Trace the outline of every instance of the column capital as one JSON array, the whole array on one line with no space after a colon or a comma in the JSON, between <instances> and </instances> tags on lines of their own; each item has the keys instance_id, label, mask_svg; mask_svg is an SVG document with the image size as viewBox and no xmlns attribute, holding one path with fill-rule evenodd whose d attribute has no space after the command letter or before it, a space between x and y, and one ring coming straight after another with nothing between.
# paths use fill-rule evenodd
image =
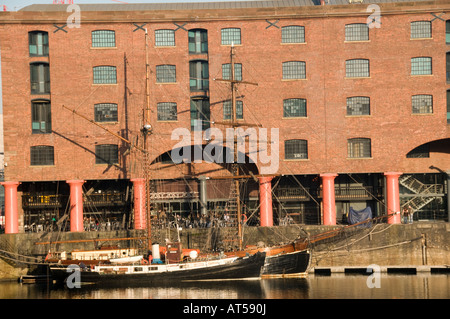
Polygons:
<instances>
[{"instance_id":1,"label":"column capital","mask_svg":"<svg viewBox=\"0 0 450 319\"><path fill-rule=\"evenodd\" d=\"M259 176L257 177L260 183L271 182L274 177L275 176Z\"/></svg>"},{"instance_id":2,"label":"column capital","mask_svg":"<svg viewBox=\"0 0 450 319\"><path fill-rule=\"evenodd\" d=\"M402 172L385 172L384 175L387 176L399 176L403 174Z\"/></svg>"},{"instance_id":3,"label":"column capital","mask_svg":"<svg viewBox=\"0 0 450 319\"><path fill-rule=\"evenodd\" d=\"M66 180L66 183L71 184L81 184L85 183L85 180Z\"/></svg>"},{"instance_id":4,"label":"column capital","mask_svg":"<svg viewBox=\"0 0 450 319\"><path fill-rule=\"evenodd\" d=\"M334 173L324 173L319 175L321 176L319 177L326 178L334 178L338 176L338 174Z\"/></svg>"},{"instance_id":5,"label":"column capital","mask_svg":"<svg viewBox=\"0 0 450 319\"><path fill-rule=\"evenodd\" d=\"M137 183L141 183L145 182L145 178L133 178L129 180L134 183L136 182Z\"/></svg>"},{"instance_id":6,"label":"column capital","mask_svg":"<svg viewBox=\"0 0 450 319\"><path fill-rule=\"evenodd\" d=\"M21 184L20 182L12 181L6 181L4 182L0 182L1 185L5 187L10 186L17 186Z\"/></svg>"}]
</instances>

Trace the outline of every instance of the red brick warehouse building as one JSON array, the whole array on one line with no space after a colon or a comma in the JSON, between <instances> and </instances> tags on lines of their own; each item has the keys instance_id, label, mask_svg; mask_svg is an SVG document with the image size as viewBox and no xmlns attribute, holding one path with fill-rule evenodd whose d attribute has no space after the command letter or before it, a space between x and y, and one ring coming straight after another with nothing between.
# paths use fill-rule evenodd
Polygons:
<instances>
[{"instance_id":1,"label":"red brick warehouse building","mask_svg":"<svg viewBox=\"0 0 450 319\"><path fill-rule=\"evenodd\" d=\"M171 138L175 129L184 128L192 134L192 153L211 143L206 135L195 141L194 136L210 128L226 129L222 122L231 122L232 106L231 77L235 78L236 122L252 123L268 129L279 128L279 163L277 173L261 177L262 163L248 160L255 156L246 148L242 174L256 176L240 183L240 197L247 213L265 218L263 225L282 224L288 217L305 224L339 224L348 210L370 207L376 216L399 211L403 205L413 206L416 219L447 219L450 160L450 54L450 3L446 1L377 1L376 6L369 7L372 1L351 3L341 0L330 3L310 0L207 3L79 5L72 10L65 5L31 5L17 12L0 12L0 39L3 92L6 208L8 232L33 230L76 209L79 217L91 217L104 225L108 220L118 227L138 227L132 211L144 209L132 197L134 189L141 190L144 169L151 174L150 187L154 214L164 211L184 216L227 211L233 191L230 165L210 162L174 164L170 156L171 150L181 141ZM152 126L146 145L151 165L145 166L140 148L144 147L141 131L145 123ZM259 146L275 149L259 135ZM389 222L401 222L397 214ZM231 48L235 70L231 70Z\"/></svg>"}]
</instances>

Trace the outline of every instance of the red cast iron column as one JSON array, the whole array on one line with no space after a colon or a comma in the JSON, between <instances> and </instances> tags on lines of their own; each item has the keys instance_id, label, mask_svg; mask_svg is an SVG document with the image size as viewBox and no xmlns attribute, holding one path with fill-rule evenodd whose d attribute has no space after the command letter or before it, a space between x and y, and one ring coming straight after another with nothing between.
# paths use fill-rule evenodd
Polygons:
<instances>
[{"instance_id":1,"label":"red cast iron column","mask_svg":"<svg viewBox=\"0 0 450 319\"><path fill-rule=\"evenodd\" d=\"M400 208L399 185L399 176L403 174L399 172L387 172L383 174L386 176L386 187L387 207L388 221L387 219L388 224L400 224L401 222Z\"/></svg>"},{"instance_id":2,"label":"red cast iron column","mask_svg":"<svg viewBox=\"0 0 450 319\"><path fill-rule=\"evenodd\" d=\"M84 232L83 217L83 203L82 186L85 181L83 180L69 180L65 181L70 185L70 232Z\"/></svg>"},{"instance_id":3,"label":"red cast iron column","mask_svg":"<svg viewBox=\"0 0 450 319\"><path fill-rule=\"evenodd\" d=\"M272 189L271 182L274 177L258 177L259 181L260 199L260 226L265 226L269 227L273 226L273 220L272 197Z\"/></svg>"},{"instance_id":4,"label":"red cast iron column","mask_svg":"<svg viewBox=\"0 0 450 319\"><path fill-rule=\"evenodd\" d=\"M336 225L336 215L335 198L335 194L334 179L339 175L335 174L319 174L322 179L323 203L323 225Z\"/></svg>"},{"instance_id":5,"label":"red cast iron column","mask_svg":"<svg viewBox=\"0 0 450 319\"><path fill-rule=\"evenodd\" d=\"M134 216L135 224L134 229L146 229L146 224L145 193L145 178L135 178L130 181L133 182L134 194Z\"/></svg>"},{"instance_id":6,"label":"red cast iron column","mask_svg":"<svg viewBox=\"0 0 450 319\"><path fill-rule=\"evenodd\" d=\"M20 183L18 182L9 181L7 182L1 182L5 190L5 234L13 234L18 233L18 213L17 190L18 186Z\"/></svg>"}]
</instances>

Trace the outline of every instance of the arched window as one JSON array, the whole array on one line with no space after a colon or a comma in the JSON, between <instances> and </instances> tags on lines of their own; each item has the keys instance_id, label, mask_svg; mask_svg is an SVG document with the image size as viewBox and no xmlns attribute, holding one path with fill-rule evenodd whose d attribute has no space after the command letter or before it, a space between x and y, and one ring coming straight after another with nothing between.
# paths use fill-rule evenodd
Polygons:
<instances>
[{"instance_id":1,"label":"arched window","mask_svg":"<svg viewBox=\"0 0 450 319\"><path fill-rule=\"evenodd\" d=\"M285 99L283 102L283 117L306 117L307 115L307 103L306 99L300 98L293 98L291 99Z\"/></svg>"},{"instance_id":2,"label":"arched window","mask_svg":"<svg viewBox=\"0 0 450 319\"><path fill-rule=\"evenodd\" d=\"M30 165L33 166L54 165L54 147L52 146L41 145L37 146L32 146L30 149Z\"/></svg>"},{"instance_id":3,"label":"arched window","mask_svg":"<svg viewBox=\"0 0 450 319\"><path fill-rule=\"evenodd\" d=\"M365 23L356 23L354 24L349 24L345 25L345 41L368 41L369 39L369 28L367 24Z\"/></svg>"},{"instance_id":4,"label":"arched window","mask_svg":"<svg viewBox=\"0 0 450 319\"><path fill-rule=\"evenodd\" d=\"M369 60L365 59L352 59L346 61L346 76L347 78L368 77L370 76L370 71Z\"/></svg>"},{"instance_id":5,"label":"arched window","mask_svg":"<svg viewBox=\"0 0 450 319\"><path fill-rule=\"evenodd\" d=\"M49 52L49 50L48 33L44 31L33 31L29 32L29 52L30 56L48 56Z\"/></svg>"},{"instance_id":6,"label":"arched window","mask_svg":"<svg viewBox=\"0 0 450 319\"><path fill-rule=\"evenodd\" d=\"M95 30L94 32L93 30L91 34L92 38L92 47L116 47L115 31L109 30Z\"/></svg>"},{"instance_id":7,"label":"arched window","mask_svg":"<svg viewBox=\"0 0 450 319\"><path fill-rule=\"evenodd\" d=\"M209 88L209 68L208 61L202 60L193 60L189 62L190 80L190 91L207 91Z\"/></svg>"},{"instance_id":8,"label":"arched window","mask_svg":"<svg viewBox=\"0 0 450 319\"><path fill-rule=\"evenodd\" d=\"M370 158L371 156L371 140L368 138L351 138L353 139L348 139L348 157L351 158Z\"/></svg>"},{"instance_id":9,"label":"arched window","mask_svg":"<svg viewBox=\"0 0 450 319\"><path fill-rule=\"evenodd\" d=\"M30 70L31 90L31 94L50 94L50 81L49 64L45 62L34 62L30 64Z\"/></svg>"},{"instance_id":10,"label":"arched window","mask_svg":"<svg viewBox=\"0 0 450 319\"><path fill-rule=\"evenodd\" d=\"M94 105L94 116L95 122L117 122L118 120L118 108L117 104L113 103L100 103Z\"/></svg>"},{"instance_id":11,"label":"arched window","mask_svg":"<svg viewBox=\"0 0 450 319\"><path fill-rule=\"evenodd\" d=\"M304 43L305 41L305 28L302 26L284 26L286 27L282 27L282 43Z\"/></svg>"},{"instance_id":12,"label":"arched window","mask_svg":"<svg viewBox=\"0 0 450 319\"><path fill-rule=\"evenodd\" d=\"M188 31L189 51L189 53L194 54L208 53L208 39L207 30L201 29L194 29Z\"/></svg>"},{"instance_id":13,"label":"arched window","mask_svg":"<svg viewBox=\"0 0 450 319\"><path fill-rule=\"evenodd\" d=\"M283 62L282 67L282 78L285 79L306 79L306 65L304 61L291 61L287 62Z\"/></svg>"},{"instance_id":14,"label":"arched window","mask_svg":"<svg viewBox=\"0 0 450 319\"><path fill-rule=\"evenodd\" d=\"M49 100L45 100L35 99L37 100L32 100L31 105L32 129L32 133L34 134L51 133L52 128L51 127L51 106Z\"/></svg>"},{"instance_id":15,"label":"arched window","mask_svg":"<svg viewBox=\"0 0 450 319\"><path fill-rule=\"evenodd\" d=\"M117 82L117 71L115 66L97 66L93 68L93 83L96 84L116 84Z\"/></svg>"},{"instance_id":16,"label":"arched window","mask_svg":"<svg viewBox=\"0 0 450 319\"><path fill-rule=\"evenodd\" d=\"M158 30L155 30L155 46L175 46L175 31L171 29L162 29Z\"/></svg>"}]
</instances>

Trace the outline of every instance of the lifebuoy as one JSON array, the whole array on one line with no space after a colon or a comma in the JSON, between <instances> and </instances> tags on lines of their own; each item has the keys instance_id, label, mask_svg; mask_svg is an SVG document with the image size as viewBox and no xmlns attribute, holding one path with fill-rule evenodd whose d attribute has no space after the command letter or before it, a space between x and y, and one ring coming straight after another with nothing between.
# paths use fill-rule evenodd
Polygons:
<instances>
[{"instance_id":1,"label":"lifebuoy","mask_svg":"<svg viewBox=\"0 0 450 319\"><path fill-rule=\"evenodd\" d=\"M148 261L145 259L141 259L141 264L144 264L142 265L147 264L148 264Z\"/></svg>"}]
</instances>

